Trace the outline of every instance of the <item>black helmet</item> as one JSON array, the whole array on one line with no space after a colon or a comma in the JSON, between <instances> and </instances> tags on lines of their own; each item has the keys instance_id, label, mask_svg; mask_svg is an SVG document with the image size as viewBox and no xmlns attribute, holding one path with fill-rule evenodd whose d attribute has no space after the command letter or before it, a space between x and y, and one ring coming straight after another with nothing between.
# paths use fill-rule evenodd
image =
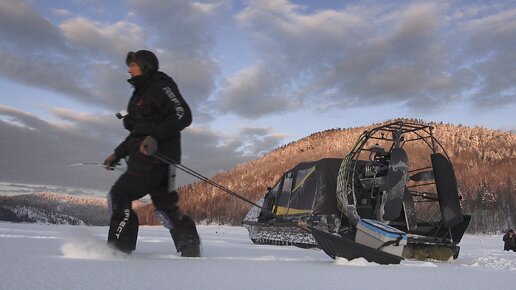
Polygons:
<instances>
[{"instance_id":1,"label":"black helmet","mask_svg":"<svg viewBox=\"0 0 516 290\"><path fill-rule=\"evenodd\" d=\"M129 66L130 63L134 63L138 64L142 72L142 73L146 73L150 71L157 71L159 68L159 64L158 60L156 56L153 52L146 50L140 50L136 52L132 52L132 51L127 54L126 60L126 64Z\"/></svg>"}]
</instances>

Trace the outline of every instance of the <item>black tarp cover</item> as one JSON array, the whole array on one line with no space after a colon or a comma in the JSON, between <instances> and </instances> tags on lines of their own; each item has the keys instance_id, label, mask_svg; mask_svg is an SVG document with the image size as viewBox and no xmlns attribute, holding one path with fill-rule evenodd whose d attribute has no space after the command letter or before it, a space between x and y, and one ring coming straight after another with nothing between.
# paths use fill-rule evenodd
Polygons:
<instances>
[{"instance_id":1,"label":"black tarp cover","mask_svg":"<svg viewBox=\"0 0 516 290\"><path fill-rule=\"evenodd\" d=\"M269 206L277 216L318 215L339 213L337 206L336 195L336 186L337 176L341 163L343 159L337 158L326 158L320 160L300 163L285 173L278 182L275 187L268 192L265 197L265 205L269 204Z\"/></svg>"}]
</instances>

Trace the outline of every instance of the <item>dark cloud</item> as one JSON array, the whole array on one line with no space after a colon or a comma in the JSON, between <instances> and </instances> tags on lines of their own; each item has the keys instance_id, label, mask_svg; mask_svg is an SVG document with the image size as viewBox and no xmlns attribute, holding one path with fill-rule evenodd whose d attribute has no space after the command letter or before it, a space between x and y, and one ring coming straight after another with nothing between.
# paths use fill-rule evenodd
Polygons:
<instances>
[{"instance_id":1,"label":"dark cloud","mask_svg":"<svg viewBox=\"0 0 516 290\"><path fill-rule=\"evenodd\" d=\"M130 85L126 82L127 76L126 72L118 67L103 63L92 64L76 63L68 61L64 61L59 58L54 59L39 57L35 55L21 55L11 52L0 51L0 58L4 60L0 64L0 76L28 86L40 88L64 94L68 97L83 102L115 110L119 110L121 106L125 106L130 94Z\"/></svg>"},{"instance_id":2,"label":"dark cloud","mask_svg":"<svg viewBox=\"0 0 516 290\"><path fill-rule=\"evenodd\" d=\"M0 105L0 128L2 135L0 142L0 158L1 162L0 179L4 181L38 184L55 184L104 190L108 190L117 177L117 172L107 172L99 166L81 166L71 167L69 165L84 162L102 162L125 137L127 133L117 119L113 116L86 114L62 108L54 108L49 111L62 121L55 123L50 123L24 112ZM284 136L272 133L271 129L245 128L234 137L215 132L208 128L192 127L183 132L183 164L209 177L221 170L227 170L238 164L255 158L279 145ZM179 176L179 184L198 181L182 172Z\"/></svg>"},{"instance_id":3,"label":"dark cloud","mask_svg":"<svg viewBox=\"0 0 516 290\"><path fill-rule=\"evenodd\" d=\"M375 2L352 4L338 10L312 10L285 0L247 1L243 7L224 0L203 2L162 0L158 1L128 0L130 13L127 18L105 23L81 16L68 18L55 26L25 0L0 4L0 36L8 40L0 45L0 76L27 85L57 91L77 100L116 110L125 105L129 93L123 61L126 51L150 47L159 55L163 70L175 77L181 90L196 112L197 122L209 122L218 113L232 113L249 119L310 107L338 109L385 103L404 104L416 110L437 110L448 103L469 100L474 104L496 108L514 100L516 74L511 66L516 57L516 7L510 3L488 5L466 2L450 4L444 3L403 3ZM239 24L259 56L257 62L231 76L222 77L219 65L213 56L217 28L221 23L225 25Z\"/></svg>"},{"instance_id":4,"label":"dark cloud","mask_svg":"<svg viewBox=\"0 0 516 290\"><path fill-rule=\"evenodd\" d=\"M92 168L70 167L69 165L80 162L102 162L107 155L111 153L115 137L107 138L97 134L91 135L88 130L81 130L81 126L90 126L97 121L92 118L82 118L80 125L70 122L54 124L44 121L29 114L0 105L0 125L3 136L0 141L0 159L2 163L0 174L0 180L41 184L56 184L108 190L117 175L102 172L101 168ZM107 136L113 136L112 132Z\"/></svg>"},{"instance_id":5,"label":"dark cloud","mask_svg":"<svg viewBox=\"0 0 516 290\"><path fill-rule=\"evenodd\" d=\"M210 55L214 45L213 33L215 25L226 11L224 5L189 1L173 0L146 1L142 0L128 0L133 15L147 24L150 33L161 36L152 38L152 46L157 48L163 70L171 74L178 83L181 90L193 106L203 110L203 105L215 89L215 79L220 73L218 64Z\"/></svg>"},{"instance_id":6,"label":"dark cloud","mask_svg":"<svg viewBox=\"0 0 516 290\"><path fill-rule=\"evenodd\" d=\"M513 65L516 61L516 7L514 5L507 7L491 7L484 9L488 11L479 11L474 14L476 17L468 21L462 21L459 27L460 36L467 45L464 45L463 52L470 64L471 69L478 75L478 82L472 87L473 93L473 101L480 107L494 109L502 107L507 104L516 102L516 72Z\"/></svg>"},{"instance_id":7,"label":"dark cloud","mask_svg":"<svg viewBox=\"0 0 516 290\"><path fill-rule=\"evenodd\" d=\"M0 48L5 46L12 47L22 50L31 50L35 49L39 52L48 53L49 50L54 51L64 49L63 42L63 37L59 29L53 26L49 21L39 14L25 1L0 1L0 36L3 40Z\"/></svg>"},{"instance_id":8,"label":"dark cloud","mask_svg":"<svg viewBox=\"0 0 516 290\"><path fill-rule=\"evenodd\" d=\"M126 81L131 76L126 72L126 68L106 63L94 63L87 65L82 76L89 92L90 103L95 103L100 106L105 107L117 112L126 107L132 92L132 86ZM85 102L89 100L81 100Z\"/></svg>"},{"instance_id":9,"label":"dark cloud","mask_svg":"<svg viewBox=\"0 0 516 290\"><path fill-rule=\"evenodd\" d=\"M143 0L129 0L128 2L133 14L150 25L154 33L166 32L167 37L161 37L154 40L156 45L160 47L165 47L171 51L187 53L192 56L198 55L202 55L208 52L213 41L207 28L216 6L212 4L202 4L199 2L175 0L160 0L151 2Z\"/></svg>"},{"instance_id":10,"label":"dark cloud","mask_svg":"<svg viewBox=\"0 0 516 290\"><path fill-rule=\"evenodd\" d=\"M182 149L183 157L182 163L185 165L202 174L209 177L217 172L230 169L237 164L251 159L251 157L244 157L236 151L241 143L227 144L222 141L227 137L219 132L212 131L211 129L203 127L197 127L186 130L183 135ZM182 177L190 182L198 181L189 176Z\"/></svg>"},{"instance_id":11,"label":"dark cloud","mask_svg":"<svg viewBox=\"0 0 516 290\"><path fill-rule=\"evenodd\" d=\"M237 137L242 144L238 151L247 156L255 158L266 153L279 146L286 137L286 135L279 133L274 133L272 128L242 128Z\"/></svg>"},{"instance_id":12,"label":"dark cloud","mask_svg":"<svg viewBox=\"0 0 516 290\"><path fill-rule=\"evenodd\" d=\"M275 133L269 128L242 128L239 132L234 135L227 135L223 133L215 131L207 127L196 127L186 130L183 136L183 154L184 164L206 176L210 176L217 172L231 169L236 165L254 159L271 150L279 146L286 136ZM189 177L188 181L197 181Z\"/></svg>"},{"instance_id":13,"label":"dark cloud","mask_svg":"<svg viewBox=\"0 0 516 290\"><path fill-rule=\"evenodd\" d=\"M220 73L218 66L214 61L207 58L201 58L191 57L187 55L182 55L172 51L167 51L159 55L161 69L172 77L177 83L182 94L192 108L196 109L196 115L203 114L211 115L210 108L206 108L208 99L215 89L215 79ZM197 117L194 122L201 121Z\"/></svg>"},{"instance_id":14,"label":"dark cloud","mask_svg":"<svg viewBox=\"0 0 516 290\"><path fill-rule=\"evenodd\" d=\"M514 102L514 85L516 78L513 68L516 34L516 8L512 4L488 6L465 3L456 6L443 3L394 4L386 2L374 2L369 5L349 5L343 10L322 10L310 11L304 7L284 0L268 0L264 1L251 1L237 16L238 21L251 35L262 63L242 70L227 78L220 94L220 109L243 117L254 118L286 111L282 105L287 106L288 110L304 107L344 109L373 104L402 104L418 111L436 111L451 103L470 100L475 104L499 107L506 102ZM267 108L267 104L273 104L274 109Z\"/></svg>"},{"instance_id":15,"label":"dark cloud","mask_svg":"<svg viewBox=\"0 0 516 290\"><path fill-rule=\"evenodd\" d=\"M173 76L193 110L195 122L211 120L213 109L206 101L215 89L215 77L220 74L218 65L210 55L213 44L211 28L217 16L213 11L225 8L220 5L216 5L185 1L169 1L155 2L129 1L133 13L129 18L145 24L145 28L130 21L123 20L105 23L82 17L69 18L55 27L25 2L20 2L26 16L32 16L44 22L28 21L41 36L30 35L26 38L15 28L21 19L2 18L5 29L13 39L8 46L0 46L0 57L5 60L0 65L0 76L26 85L61 93L73 99L117 111L126 106L131 87L125 81L128 77L124 61L126 51L150 48L158 55L162 70ZM46 183L101 188L109 188L114 179L113 174L107 174L101 169L82 167L67 168L69 164L81 162L102 161L125 135L119 121L111 115L92 115L61 108L48 109L61 123L51 123L2 105L0 112L1 129L5 134L0 148L11 146L10 150L3 150L0 157L5 161L0 179L34 183ZM241 152L243 146L237 136L230 142L223 141L232 136L218 135L209 129L187 129L184 135L184 161L209 176L217 171L230 168L238 163L253 158L249 151ZM46 46L51 53L42 53L37 47ZM0 6L2 13L13 7ZM31 46L26 45L27 40L31 40ZM53 41L43 43L47 38Z\"/></svg>"},{"instance_id":16,"label":"dark cloud","mask_svg":"<svg viewBox=\"0 0 516 290\"><path fill-rule=\"evenodd\" d=\"M480 108L493 110L516 101L516 72L513 68L516 58L516 8L514 3L476 4L468 1L449 3L438 2L424 3L374 1L349 4L338 10L309 9L285 0L247 1L243 4L229 1L128 0L129 14L107 22L65 13L61 23L54 24L26 1L1 1L0 9L0 78L59 93L61 97L90 104L115 112L125 107L131 91L124 61L126 51L148 48L157 53L162 69L175 79L194 112L194 126L185 130L183 142L184 162L207 176L258 156L278 146L285 137L269 128L242 128L234 136L217 131L206 125L219 115L229 113L250 119L310 108L325 111L331 109L342 110L361 106L389 104L400 105L415 111L439 110L449 104L470 103ZM60 123L52 123L0 104L0 125L3 135L0 141L1 180L64 184L88 187L109 188L115 177L91 168L68 168L68 164L86 161L102 161L125 135L120 122L111 115L86 114L63 108L48 109ZM239 24L238 33L243 31L256 60L232 75L222 76L221 66L215 58L217 35L221 35L220 26ZM239 66L239 53L222 58ZM94 6L109 7L103 1L95 1Z\"/></svg>"},{"instance_id":17,"label":"dark cloud","mask_svg":"<svg viewBox=\"0 0 516 290\"><path fill-rule=\"evenodd\" d=\"M254 66L241 71L234 76L225 79L222 91L217 102L217 106L223 113L231 112L246 118L256 118L265 115L274 114L293 110L301 107L302 103L302 99L296 98L296 96L291 97L280 92L284 80L272 70L269 70L264 63L259 63Z\"/></svg>"},{"instance_id":18,"label":"dark cloud","mask_svg":"<svg viewBox=\"0 0 516 290\"><path fill-rule=\"evenodd\" d=\"M211 24L209 20L218 18L213 12L217 6L187 1L166 1L149 3L144 1L129 1L137 21L146 23L146 28L123 18L109 23L96 21L82 16L69 18L57 25L51 23L26 1L16 1L11 3L3 2L0 6L0 37L10 40L0 45L0 56L3 60L0 66L0 77L31 86L64 94L68 97L79 101L114 110L118 110L125 105L130 93L129 86L125 81L128 77L124 61L127 51L142 49L151 49L158 54L162 69L173 76L192 107L205 117L196 121L209 120L210 112L204 109L204 104L215 87L215 77L220 74L218 65L209 55L213 45L210 30Z\"/></svg>"},{"instance_id":19,"label":"dark cloud","mask_svg":"<svg viewBox=\"0 0 516 290\"><path fill-rule=\"evenodd\" d=\"M102 57L123 64L123 58L130 49L136 47L145 48L145 43L147 36L143 28L134 23L126 21L118 21L106 24L83 17L76 17L67 20L60 24L59 27L68 40L76 47L95 57L89 61L97 61Z\"/></svg>"},{"instance_id":20,"label":"dark cloud","mask_svg":"<svg viewBox=\"0 0 516 290\"><path fill-rule=\"evenodd\" d=\"M125 133L122 129L122 122L114 117L114 115L96 115L83 113L64 108L51 108L49 111L55 116L66 122L62 126L71 126L75 131L82 133L87 132L87 135L98 138L111 143L119 142L121 138L121 134Z\"/></svg>"},{"instance_id":21,"label":"dark cloud","mask_svg":"<svg viewBox=\"0 0 516 290\"><path fill-rule=\"evenodd\" d=\"M83 102L112 109L118 109L121 104L120 100L123 95L127 101L127 90L122 96L120 88L129 86L125 83L126 71L123 61L126 54L121 52L120 45L130 43L128 35L138 35L138 29L133 23L117 22L112 25L105 25L81 18L71 19L64 23L62 28L51 23L25 1L8 2L0 3L0 36L8 40L0 45L0 77L29 86L61 93L70 98ZM111 84L105 84L108 79Z\"/></svg>"}]
</instances>

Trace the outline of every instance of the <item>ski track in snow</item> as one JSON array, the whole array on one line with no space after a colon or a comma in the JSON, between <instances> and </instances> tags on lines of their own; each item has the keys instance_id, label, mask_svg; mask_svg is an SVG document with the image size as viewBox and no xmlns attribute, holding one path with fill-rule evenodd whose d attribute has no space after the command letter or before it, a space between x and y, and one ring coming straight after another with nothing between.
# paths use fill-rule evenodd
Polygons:
<instances>
[{"instance_id":1,"label":"ski track in snow","mask_svg":"<svg viewBox=\"0 0 516 290\"><path fill-rule=\"evenodd\" d=\"M244 228L223 226L198 226L202 242L202 258L182 258L176 252L168 231L161 227L141 227L136 251L131 255L122 254L113 250L106 245L107 227L58 226L53 225L0 223L0 289L149 289L153 288L174 289L288 289L396 289L402 288L433 289L513 289L516 282L516 253L502 251L503 245L501 235L487 236L466 235L461 244L461 252L458 260L453 262L403 260L400 265L382 265L368 262L362 258L349 261L342 258L333 260L317 249L302 249L290 246L253 245Z\"/></svg>"}]
</instances>

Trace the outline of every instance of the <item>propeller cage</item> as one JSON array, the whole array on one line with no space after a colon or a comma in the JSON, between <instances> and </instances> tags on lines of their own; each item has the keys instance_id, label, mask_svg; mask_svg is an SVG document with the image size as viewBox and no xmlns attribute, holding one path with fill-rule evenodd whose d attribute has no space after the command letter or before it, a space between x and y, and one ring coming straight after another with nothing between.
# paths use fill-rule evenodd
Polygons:
<instances>
[{"instance_id":1,"label":"propeller cage","mask_svg":"<svg viewBox=\"0 0 516 290\"><path fill-rule=\"evenodd\" d=\"M430 125L401 120L375 127L362 133L353 147L342 163L337 177L337 205L343 217L350 217L356 213L362 218L369 218L392 224L405 224L408 232L417 232L418 227L434 227L437 235L453 239L450 229L463 221L455 175L450 158L441 144L435 137L433 132L434 128Z\"/></svg>"}]
</instances>

